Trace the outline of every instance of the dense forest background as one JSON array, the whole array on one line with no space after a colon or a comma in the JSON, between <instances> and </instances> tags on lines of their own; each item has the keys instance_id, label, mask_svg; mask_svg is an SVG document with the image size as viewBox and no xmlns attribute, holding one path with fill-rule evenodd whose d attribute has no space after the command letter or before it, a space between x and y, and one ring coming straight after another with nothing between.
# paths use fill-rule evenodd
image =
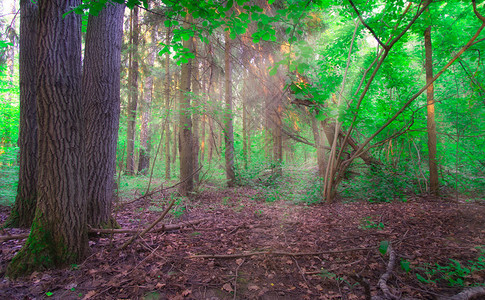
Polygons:
<instances>
[{"instance_id":1,"label":"dense forest background","mask_svg":"<svg viewBox=\"0 0 485 300\"><path fill-rule=\"evenodd\" d=\"M172 1L68 1L63 12L36 2L11 0L1 2L0 38L0 205L13 209L4 226L32 228L30 238L7 272L13 276L39 270L35 252L39 244L48 257L61 253L62 243L50 248L51 237L42 237L44 230L59 221L66 229L51 240L68 244L69 251L42 266L49 268L85 258L88 229L119 227L111 206L164 194L166 207L161 218L172 208L172 216L181 217L197 199L215 191L246 189L254 201L308 206L355 203L406 203L420 199L480 204L485 196L485 80L484 49L485 6L481 1L311 1ZM49 33L52 40L62 41L65 31L71 46L53 51L42 38L51 17L62 27ZM363 228L384 229L382 220L361 219ZM54 222L44 215L61 207ZM148 210L161 211L160 205L153 204ZM55 198L56 190L70 201ZM49 61L60 67L50 71ZM49 145L53 131L58 139ZM65 81L77 81L64 88ZM223 196L226 205L233 198ZM406 268L407 259L400 266Z\"/></svg>"},{"instance_id":2,"label":"dense forest background","mask_svg":"<svg viewBox=\"0 0 485 300\"><path fill-rule=\"evenodd\" d=\"M436 74L474 34L480 23L469 4L460 2L432 3L409 30L392 48L377 73L370 79L376 59L382 50L373 34L383 42L397 34L414 15L411 4L399 1L390 3L375 2L359 6L369 26L377 32L371 33L362 25L351 5L310 4L292 4L296 9L287 15L288 3L259 4L263 12L256 14L254 23L248 24L249 15L242 12L242 5L231 8L230 38L226 41L223 28L210 29L207 20L194 19L194 28L198 28L193 51L191 109L196 160L200 182L225 185L225 118L230 117L234 127L234 171L237 184L258 184L258 180L280 180L265 173L277 167L285 170L284 176L298 176L302 178L284 196L295 201L316 202L324 200L322 179L325 175L325 165L320 173L314 173L318 158L328 162L332 141L328 131L335 131L335 121L342 138L348 137L357 147L349 147L336 154L343 160L353 157L359 146L373 137L363 149L369 160L353 159L346 166L337 168L335 179L343 180L337 187L339 197L377 201L404 199L407 194L423 194L430 191L430 184L426 92L410 103L410 98L426 84L424 32L431 25L433 68ZM121 190L138 185L144 190L146 178L174 180L179 176L178 132L180 108L177 95L181 82L181 65L187 57L177 50L184 38L177 25L182 22L177 15L166 17L163 6L152 2L150 9L125 10L121 78L121 116L117 152L117 166ZM479 37L434 84L434 99L439 190L446 194L466 195L472 198L482 197L484 190L484 105L482 43ZM13 2L3 4L2 81L1 123L2 203L12 203L16 195L19 111L18 73L19 17ZM231 108L225 105L225 60L231 60ZM284 186L263 184L274 197L279 197ZM376 132L407 104L405 110L383 129ZM172 42L172 54L166 55L164 45ZM371 159L375 159L378 168L369 168ZM136 79L130 78L130 71L138 74Z\"/></svg>"}]
</instances>

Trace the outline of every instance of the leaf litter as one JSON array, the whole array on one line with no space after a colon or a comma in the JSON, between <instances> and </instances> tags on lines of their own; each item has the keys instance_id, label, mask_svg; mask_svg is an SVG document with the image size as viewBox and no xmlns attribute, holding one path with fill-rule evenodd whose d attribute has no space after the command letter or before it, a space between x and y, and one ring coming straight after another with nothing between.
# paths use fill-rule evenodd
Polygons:
<instances>
[{"instance_id":1,"label":"leaf litter","mask_svg":"<svg viewBox=\"0 0 485 300\"><path fill-rule=\"evenodd\" d=\"M423 274L423 266L446 265L452 259L462 262L476 259L480 254L476 247L485 245L485 206L475 202L468 203L415 197L407 202L381 203L356 202L310 205L296 205L285 201L267 202L255 200L256 190L240 188L203 192L190 202L185 203L183 214L177 217L172 215L164 221L167 225L204 218L202 223L167 232L146 234L124 250L117 249L130 238L131 234L101 235L92 237L90 241L91 254L82 263L63 269L35 273L15 281L4 277L6 266L26 240L11 240L0 243L0 299L39 299L44 298L85 299L363 299L366 294L364 285L367 281L371 295L378 295L377 281L386 270L388 258L378 251L382 241L389 242L399 257L405 261L406 270L396 265L388 284L394 291L399 291L402 297L432 298L438 295L452 295L460 291L461 287L449 287L443 282L426 284L417 280L416 273ZM159 211L139 210L140 202L132 202L116 212L117 219L124 229L143 229L160 215ZM485 273L481 271L468 276L466 284L485 282ZM0 210L0 221L6 220L9 209L3 206ZM227 255L227 258L201 258L196 255ZM162 198L154 195L152 201L164 203ZM16 228L11 234L27 233Z\"/></svg>"}]
</instances>

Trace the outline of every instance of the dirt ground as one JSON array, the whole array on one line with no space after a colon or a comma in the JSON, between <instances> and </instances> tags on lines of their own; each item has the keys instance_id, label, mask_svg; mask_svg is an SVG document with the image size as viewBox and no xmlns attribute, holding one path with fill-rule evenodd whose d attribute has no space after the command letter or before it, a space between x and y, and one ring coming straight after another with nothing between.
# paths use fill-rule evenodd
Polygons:
<instances>
[{"instance_id":1,"label":"dirt ground","mask_svg":"<svg viewBox=\"0 0 485 300\"><path fill-rule=\"evenodd\" d=\"M50 270L13 281L3 277L7 264L26 240L11 240L0 243L0 299L212 299L365 299L366 295L383 295L377 283L388 267L389 255L380 253L379 246L383 241L389 242L397 255L396 264L387 282L391 292L396 296L429 299L458 293L463 288L458 286L451 287L446 280L439 280L435 283L424 283L418 280L416 273L426 278L425 266L450 265L450 259L465 263L483 256L477 246L485 245L485 206L481 203L439 199L411 198L407 202L381 203L356 202L310 205L296 205L282 201L266 203L254 188L232 189L205 191L189 203L177 206L172 214L162 221L166 224L175 224L203 219L199 224L186 226L177 230L148 234L138 239L124 250L118 250L130 237L130 233L92 237L90 241L91 254L83 263L61 270ZM160 194L152 196L150 204L144 199L125 205L115 213L122 228L142 228L159 217L167 200ZM485 282L485 270L465 276L464 286ZM0 209L0 223L8 216L8 208L4 207ZM28 232L12 228L9 235ZM220 255L215 258L203 258L195 255Z\"/></svg>"}]
</instances>

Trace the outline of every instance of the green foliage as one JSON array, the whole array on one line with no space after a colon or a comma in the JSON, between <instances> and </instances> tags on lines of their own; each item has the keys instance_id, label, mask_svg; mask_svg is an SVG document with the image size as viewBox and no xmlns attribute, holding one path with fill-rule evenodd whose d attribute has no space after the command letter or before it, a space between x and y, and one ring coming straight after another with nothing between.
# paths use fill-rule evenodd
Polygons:
<instances>
[{"instance_id":1,"label":"green foliage","mask_svg":"<svg viewBox=\"0 0 485 300\"><path fill-rule=\"evenodd\" d=\"M385 255L387 253L389 246L389 241L381 241L379 247L379 252L383 255Z\"/></svg>"},{"instance_id":2,"label":"green foliage","mask_svg":"<svg viewBox=\"0 0 485 300\"><path fill-rule=\"evenodd\" d=\"M364 229L377 229L381 230L384 229L384 224L381 222L376 222L371 219L372 218L368 216L368 217L363 218L360 223L359 228Z\"/></svg>"},{"instance_id":3,"label":"green foliage","mask_svg":"<svg viewBox=\"0 0 485 300\"><path fill-rule=\"evenodd\" d=\"M449 264L445 265L436 264L434 267L430 266L423 268L416 268L419 270L424 270L424 276L418 273L416 275L418 280L423 283L431 283L446 282L448 286L456 287L463 287L473 283L472 274L485 270L485 256L481 256L476 260L470 260L466 263L462 263L457 260L451 259Z\"/></svg>"},{"instance_id":4,"label":"green foliage","mask_svg":"<svg viewBox=\"0 0 485 300\"><path fill-rule=\"evenodd\" d=\"M401 257L400 262L401 269L407 273L409 273L411 269L410 264L410 262L402 258Z\"/></svg>"},{"instance_id":5,"label":"green foliage","mask_svg":"<svg viewBox=\"0 0 485 300\"><path fill-rule=\"evenodd\" d=\"M3 151L1 147L0 150L5 152L1 153L0 151L0 205L13 205L16 195L17 191L18 177L19 168L17 164L17 159L18 147L6 147Z\"/></svg>"},{"instance_id":6,"label":"green foliage","mask_svg":"<svg viewBox=\"0 0 485 300\"><path fill-rule=\"evenodd\" d=\"M485 256L484 258L485 251L483 246L475 247L480 251L481 255L475 260L469 260L465 263L459 261L454 259L449 259L450 263L446 265L435 264L434 266L427 264L423 267L415 267L416 277L420 282L427 284L435 284L443 282L452 287L460 287L482 285L484 284L480 282L475 282L474 273L485 271ZM401 260L401 267L408 273L410 269L410 263L402 259ZM405 263L405 267L403 267L403 262Z\"/></svg>"}]
</instances>

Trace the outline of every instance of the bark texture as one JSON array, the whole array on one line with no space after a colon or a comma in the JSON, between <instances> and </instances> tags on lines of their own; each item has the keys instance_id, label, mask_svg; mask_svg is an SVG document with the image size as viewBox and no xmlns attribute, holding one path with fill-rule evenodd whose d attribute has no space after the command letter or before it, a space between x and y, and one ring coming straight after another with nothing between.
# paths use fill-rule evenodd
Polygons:
<instances>
[{"instance_id":1,"label":"bark texture","mask_svg":"<svg viewBox=\"0 0 485 300\"><path fill-rule=\"evenodd\" d=\"M200 136L199 132L200 130L200 116L198 112L195 112L192 119L193 123L192 129L193 131L193 164L194 172L193 179L195 184L197 185L199 181L199 174L196 170L198 169L199 165L199 152L200 142L199 144ZM194 53L196 56L192 63L192 85L193 102L192 107L200 107L200 89L201 91L200 83L199 60L197 59L198 53L196 39L192 37L193 41L193 45Z\"/></svg>"},{"instance_id":2,"label":"bark texture","mask_svg":"<svg viewBox=\"0 0 485 300\"><path fill-rule=\"evenodd\" d=\"M168 122L166 122L165 127L166 144L165 145L165 179L170 181L171 177L171 171L170 138L170 126ZM165 82L165 101L166 111L169 115L171 105L170 104L170 84L171 80L170 69L170 53L166 53L165 62L165 69L166 73ZM170 36L171 32L170 28L167 28L166 37L166 44L168 45L170 42ZM169 118L169 116L166 117Z\"/></svg>"},{"instance_id":3,"label":"bark texture","mask_svg":"<svg viewBox=\"0 0 485 300\"><path fill-rule=\"evenodd\" d=\"M434 87L433 83L427 88L427 121L428 143L429 164L430 180L430 192L435 195L438 195L439 189L438 166L437 161L437 136L435 119L434 98ZM425 60L426 80L428 84L433 78L432 54L431 31L431 25L425 31L424 37L425 41Z\"/></svg>"},{"instance_id":4,"label":"bark texture","mask_svg":"<svg viewBox=\"0 0 485 300\"><path fill-rule=\"evenodd\" d=\"M134 175L135 165L134 146L136 129L135 131L138 99L138 60L137 56L139 40L138 7L136 6L132 9L131 30L131 47L129 73L129 83L130 87L129 92L129 99L127 117L127 150L126 173Z\"/></svg>"},{"instance_id":5,"label":"bark texture","mask_svg":"<svg viewBox=\"0 0 485 300\"><path fill-rule=\"evenodd\" d=\"M120 87L121 45L122 41L124 5L116 4L109 4L96 16L90 15L87 29L82 84L82 90L84 113L84 142L86 157L86 195L88 206L88 224L96 228L107 226L110 218L115 185L116 153L120 111Z\"/></svg>"},{"instance_id":6,"label":"bark texture","mask_svg":"<svg viewBox=\"0 0 485 300\"><path fill-rule=\"evenodd\" d=\"M37 149L38 147L37 136L36 92L37 52L36 42L37 38L38 14L38 5L28 0L21 0L20 5L20 38L19 42L20 50L19 54L20 94L20 117L18 145L20 149L19 156L19 179L17 193L15 203L10 216L5 225L15 227L30 227L34 216L37 196L36 187L38 174L37 173Z\"/></svg>"},{"instance_id":7,"label":"bark texture","mask_svg":"<svg viewBox=\"0 0 485 300\"><path fill-rule=\"evenodd\" d=\"M86 204L84 192L84 157L82 141L81 71L81 19L79 15L71 14L63 17L64 13L81 4L80 0L39 1L38 70L37 84L38 142L38 180L37 185L38 201L30 235L21 251L15 256L7 270L7 276L14 277L38 270L75 263L85 257L88 247L86 219Z\"/></svg>"},{"instance_id":8,"label":"bark texture","mask_svg":"<svg viewBox=\"0 0 485 300\"><path fill-rule=\"evenodd\" d=\"M145 81L144 92L142 106L141 128L140 133L140 143L138 171L142 174L146 175L150 165L151 139L151 121L152 117L151 112L151 107L153 91L153 83L154 79L152 73L152 68L155 61L156 50L154 32L149 35L151 36L148 59L145 68L147 73ZM154 31L156 31L155 27Z\"/></svg>"},{"instance_id":9,"label":"bark texture","mask_svg":"<svg viewBox=\"0 0 485 300\"><path fill-rule=\"evenodd\" d=\"M231 43L228 30L225 33L225 103L224 126L225 155L225 163L227 184L229 188L235 186L234 157L234 142L232 109L232 73L230 57L231 53Z\"/></svg>"},{"instance_id":10,"label":"bark texture","mask_svg":"<svg viewBox=\"0 0 485 300\"><path fill-rule=\"evenodd\" d=\"M189 94L191 90L191 75L192 61L190 61L182 65L181 70L179 101L179 109L180 113L179 124L179 140L180 162L180 178L181 182L179 189L180 194L187 197L193 190L193 173L194 169L193 164L193 147L192 124L191 111L190 113L191 103ZM192 18L188 12L185 18L184 28L188 29L192 22ZM193 52L192 39L183 42L183 46Z\"/></svg>"}]
</instances>

